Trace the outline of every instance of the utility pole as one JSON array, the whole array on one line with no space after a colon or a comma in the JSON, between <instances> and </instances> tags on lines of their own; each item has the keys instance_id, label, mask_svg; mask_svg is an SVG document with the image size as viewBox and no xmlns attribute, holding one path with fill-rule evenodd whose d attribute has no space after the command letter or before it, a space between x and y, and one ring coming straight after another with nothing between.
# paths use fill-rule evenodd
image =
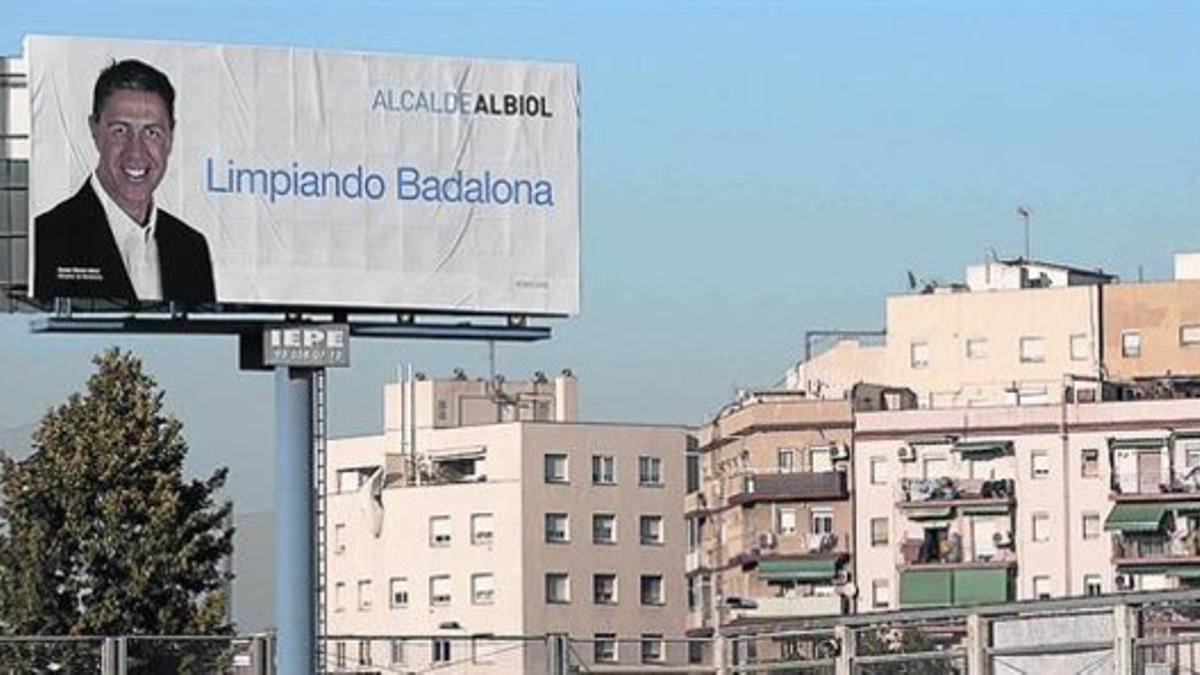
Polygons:
<instances>
[{"instance_id":1,"label":"utility pole","mask_svg":"<svg viewBox=\"0 0 1200 675\"><path fill-rule=\"evenodd\" d=\"M1029 208L1023 205L1018 205L1016 211L1017 215L1023 219L1024 223L1024 259L1027 261L1031 260L1030 233L1030 220L1031 212Z\"/></svg>"}]
</instances>

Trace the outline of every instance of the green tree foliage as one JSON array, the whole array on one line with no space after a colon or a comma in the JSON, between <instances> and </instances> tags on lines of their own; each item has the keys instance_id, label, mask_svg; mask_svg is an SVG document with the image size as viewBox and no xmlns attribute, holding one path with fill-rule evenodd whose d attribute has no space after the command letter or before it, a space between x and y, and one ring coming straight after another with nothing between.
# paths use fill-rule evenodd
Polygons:
<instances>
[{"instance_id":1,"label":"green tree foliage","mask_svg":"<svg viewBox=\"0 0 1200 675\"><path fill-rule=\"evenodd\" d=\"M219 469L204 481L184 481L183 463L188 449L178 420L163 410L163 395L134 356L113 348L93 358L98 370L88 379L85 392L72 395L66 403L47 413L34 435L34 453L22 462L0 461L0 630L13 635L167 635L224 634L232 631L226 620L226 575L221 562L232 552L231 503L214 500L226 481L227 469Z\"/></svg>"}]
</instances>

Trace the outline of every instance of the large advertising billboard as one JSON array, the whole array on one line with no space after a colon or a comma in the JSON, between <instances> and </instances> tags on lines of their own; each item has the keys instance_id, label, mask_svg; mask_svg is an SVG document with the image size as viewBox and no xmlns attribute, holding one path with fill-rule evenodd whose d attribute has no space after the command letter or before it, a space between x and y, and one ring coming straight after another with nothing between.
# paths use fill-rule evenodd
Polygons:
<instances>
[{"instance_id":1,"label":"large advertising billboard","mask_svg":"<svg viewBox=\"0 0 1200 675\"><path fill-rule=\"evenodd\" d=\"M579 92L576 68L569 64L88 38L33 36L26 41L32 114L30 178L30 295L40 300L86 297L132 302L176 301L195 306L222 304L574 315L579 308Z\"/></svg>"}]
</instances>

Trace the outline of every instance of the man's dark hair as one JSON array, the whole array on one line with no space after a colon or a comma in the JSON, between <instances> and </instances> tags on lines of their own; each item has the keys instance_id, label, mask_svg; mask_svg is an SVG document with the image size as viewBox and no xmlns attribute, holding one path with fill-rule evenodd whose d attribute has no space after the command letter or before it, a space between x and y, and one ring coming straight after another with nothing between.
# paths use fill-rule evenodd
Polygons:
<instances>
[{"instance_id":1,"label":"man's dark hair","mask_svg":"<svg viewBox=\"0 0 1200 675\"><path fill-rule=\"evenodd\" d=\"M92 118L98 121L103 104L115 91L126 90L155 93L161 96L166 106L171 127L175 124L174 110L175 91L167 76L157 69L139 60L127 59L120 61L114 61L101 72L95 84L93 97Z\"/></svg>"}]
</instances>

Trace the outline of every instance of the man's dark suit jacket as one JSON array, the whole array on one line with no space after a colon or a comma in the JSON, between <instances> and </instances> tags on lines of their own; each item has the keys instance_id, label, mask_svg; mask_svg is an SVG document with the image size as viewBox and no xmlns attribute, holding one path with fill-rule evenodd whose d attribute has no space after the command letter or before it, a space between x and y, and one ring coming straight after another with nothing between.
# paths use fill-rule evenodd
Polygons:
<instances>
[{"instance_id":1,"label":"man's dark suit jacket","mask_svg":"<svg viewBox=\"0 0 1200 675\"><path fill-rule=\"evenodd\" d=\"M88 181L75 195L35 219L35 260L34 297L43 300L57 298L96 298L136 301L137 297L101 203ZM160 208L155 233L158 249L163 300L196 305L216 302L210 253L204 236Z\"/></svg>"}]
</instances>

